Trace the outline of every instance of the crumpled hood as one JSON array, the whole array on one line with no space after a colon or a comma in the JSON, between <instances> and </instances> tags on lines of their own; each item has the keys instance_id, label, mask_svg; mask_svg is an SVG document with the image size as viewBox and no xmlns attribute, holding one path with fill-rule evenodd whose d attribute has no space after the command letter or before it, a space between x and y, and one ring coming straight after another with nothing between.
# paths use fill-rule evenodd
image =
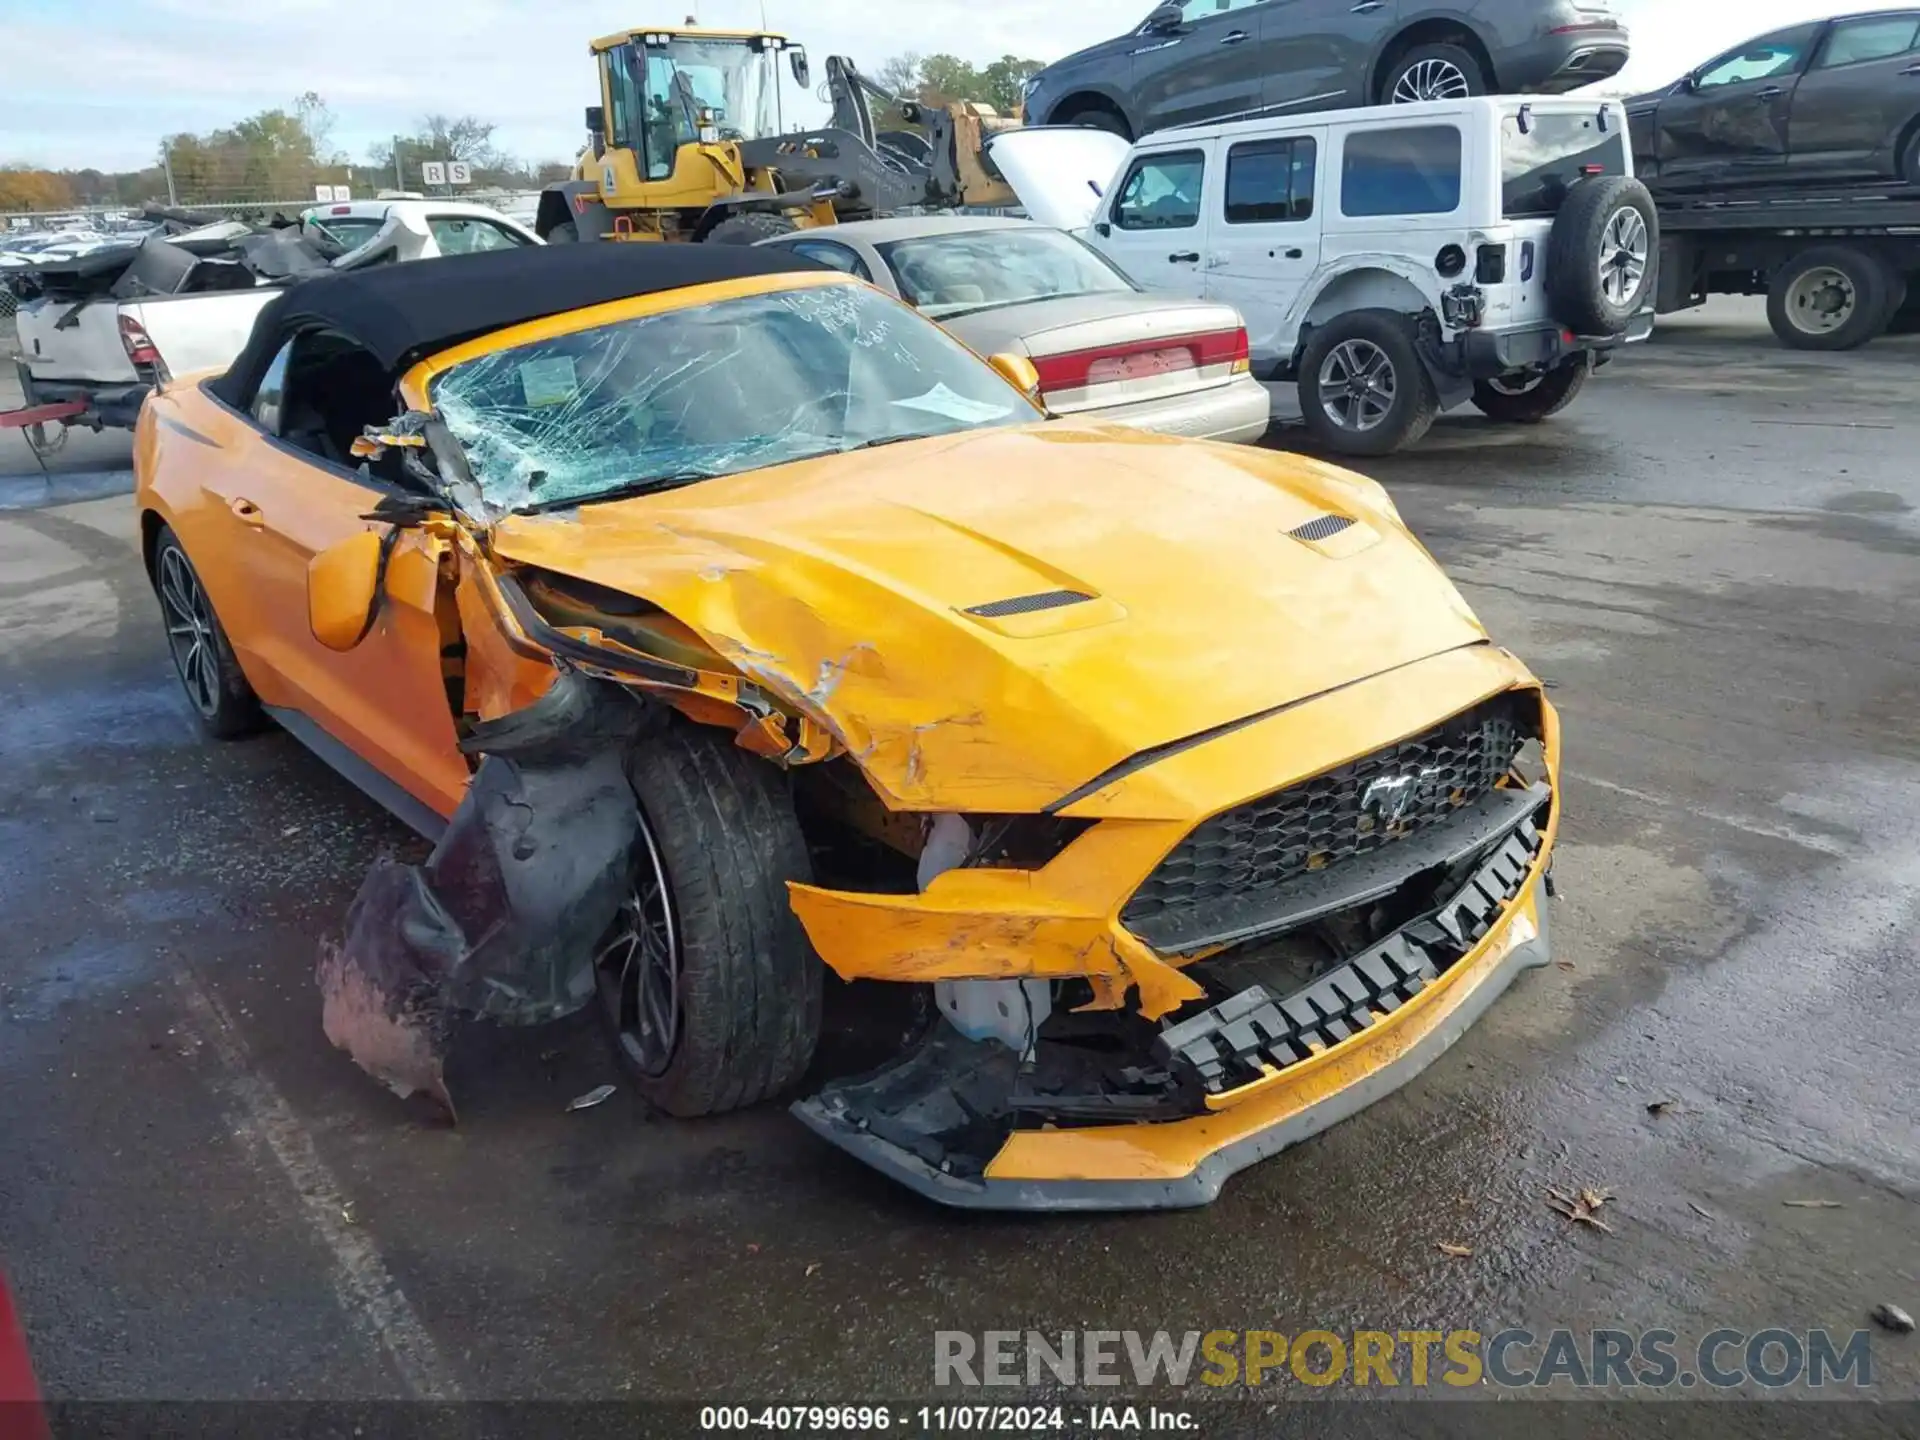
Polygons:
<instances>
[{"instance_id":1,"label":"crumpled hood","mask_svg":"<svg viewBox=\"0 0 1920 1440\"><path fill-rule=\"evenodd\" d=\"M1060 422L937 438L771 468L654 496L500 522L491 539L497 557L558 571L649 600L690 626L745 673L816 715L842 740L879 791L897 808L1034 812L1136 753L1485 638L1465 602L1417 542L1343 472L1300 457ZM1330 513L1356 522L1317 542L1287 532ZM1091 598L1029 610L1003 603L1065 590ZM1429 717L1383 717L1383 741Z\"/></svg>"}]
</instances>

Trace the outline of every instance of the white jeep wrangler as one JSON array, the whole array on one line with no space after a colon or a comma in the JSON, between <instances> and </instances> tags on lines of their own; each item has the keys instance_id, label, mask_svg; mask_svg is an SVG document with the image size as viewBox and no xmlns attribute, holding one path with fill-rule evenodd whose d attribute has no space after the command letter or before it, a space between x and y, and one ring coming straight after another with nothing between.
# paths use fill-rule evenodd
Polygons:
<instances>
[{"instance_id":1,"label":"white jeep wrangler","mask_svg":"<svg viewBox=\"0 0 1920 1440\"><path fill-rule=\"evenodd\" d=\"M1473 98L1201 125L1153 133L1131 147L1106 184L1088 184L1088 172L1116 162L1125 142L1014 131L995 140L991 153L1036 218L1071 229L1144 287L1231 303L1245 316L1255 373L1265 380L1297 380L1304 421L1316 441L1350 455L1383 455L1419 439L1439 412L1470 400L1494 420L1533 424L1564 408L1616 347L1650 334L1659 226L1652 198L1633 176L1624 110L1607 99L1508 97ZM1077 175L1062 157L1080 155Z\"/></svg>"}]
</instances>

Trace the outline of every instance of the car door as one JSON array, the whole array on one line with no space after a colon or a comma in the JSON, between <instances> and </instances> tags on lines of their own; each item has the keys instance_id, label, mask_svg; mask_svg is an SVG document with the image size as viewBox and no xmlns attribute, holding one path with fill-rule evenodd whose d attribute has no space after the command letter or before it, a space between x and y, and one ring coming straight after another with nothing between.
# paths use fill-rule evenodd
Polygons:
<instances>
[{"instance_id":1,"label":"car door","mask_svg":"<svg viewBox=\"0 0 1920 1440\"><path fill-rule=\"evenodd\" d=\"M1202 141L1176 148L1138 153L1130 163L1096 227L1096 247L1143 289L1200 298L1204 290L1201 247L1203 239L1202 205L1211 141Z\"/></svg>"},{"instance_id":2,"label":"car door","mask_svg":"<svg viewBox=\"0 0 1920 1440\"><path fill-rule=\"evenodd\" d=\"M1261 107L1267 62L1260 39L1260 12L1274 0L1181 0L1181 24L1175 31L1142 34L1132 57L1136 114L1142 135L1159 129L1256 111Z\"/></svg>"},{"instance_id":3,"label":"car door","mask_svg":"<svg viewBox=\"0 0 1920 1440\"><path fill-rule=\"evenodd\" d=\"M1846 176L1896 175L1898 158L1893 149L1911 119L1920 113L1920 9L1835 21L1795 91L1789 127L1789 165L1794 174Z\"/></svg>"},{"instance_id":4,"label":"car door","mask_svg":"<svg viewBox=\"0 0 1920 1440\"><path fill-rule=\"evenodd\" d=\"M1295 327L1290 321L1298 298L1320 261L1319 176L1327 131L1312 128L1241 140L1221 141L1220 183L1209 192L1203 266L1204 298L1234 305L1245 320L1256 374L1263 374L1292 353Z\"/></svg>"},{"instance_id":5,"label":"car door","mask_svg":"<svg viewBox=\"0 0 1920 1440\"><path fill-rule=\"evenodd\" d=\"M1661 183L1674 187L1700 188L1778 178L1784 169L1788 147L1788 128L1795 87L1823 30L1824 21L1796 26L1750 41L1698 69L1659 106L1657 140Z\"/></svg>"},{"instance_id":6,"label":"car door","mask_svg":"<svg viewBox=\"0 0 1920 1440\"><path fill-rule=\"evenodd\" d=\"M1320 110L1369 104L1369 75L1373 58L1397 22L1400 0L1276 0L1261 8L1261 49L1266 70L1261 101L1267 110L1304 109Z\"/></svg>"},{"instance_id":7,"label":"car door","mask_svg":"<svg viewBox=\"0 0 1920 1440\"><path fill-rule=\"evenodd\" d=\"M250 675L264 670L263 695L282 721L311 741L310 726L322 731L320 748L343 769L352 770L354 758L443 816L457 805L471 771L458 749L442 653L459 636L450 593L443 597L439 571L444 545L414 530L401 533L389 560L379 615L360 644L343 654L319 645L308 624L307 569L316 554L374 525L363 517L394 489L290 442L289 380L303 336L285 344L250 402L238 445L210 453L203 483L222 534L219 542L245 578L248 592L241 603L221 609L222 620Z\"/></svg>"}]
</instances>

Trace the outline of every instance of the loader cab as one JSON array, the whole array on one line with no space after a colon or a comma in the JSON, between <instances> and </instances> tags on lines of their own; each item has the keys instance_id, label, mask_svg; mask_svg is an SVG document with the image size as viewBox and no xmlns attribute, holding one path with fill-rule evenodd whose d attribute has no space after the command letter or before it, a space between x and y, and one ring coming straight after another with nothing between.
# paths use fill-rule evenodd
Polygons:
<instances>
[{"instance_id":1,"label":"loader cab","mask_svg":"<svg viewBox=\"0 0 1920 1440\"><path fill-rule=\"evenodd\" d=\"M660 202L634 195L634 187L673 181L680 172L686 147L738 144L779 134L782 128L779 66L783 51L795 81L804 87L810 78L804 49L773 33L689 30L641 30L603 38L592 43L599 65L602 102L594 119L600 122L594 145L603 197L612 205Z\"/></svg>"}]
</instances>

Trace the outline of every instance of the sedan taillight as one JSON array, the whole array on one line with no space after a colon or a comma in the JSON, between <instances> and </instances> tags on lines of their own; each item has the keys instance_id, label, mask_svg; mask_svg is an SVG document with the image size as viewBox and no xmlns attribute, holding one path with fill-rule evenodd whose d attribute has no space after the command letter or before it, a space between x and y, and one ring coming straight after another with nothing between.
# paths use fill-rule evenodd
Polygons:
<instances>
[{"instance_id":1,"label":"sedan taillight","mask_svg":"<svg viewBox=\"0 0 1920 1440\"><path fill-rule=\"evenodd\" d=\"M1243 326L1229 329L1168 338L1159 337L1033 358L1043 393L1134 380L1228 364L1232 374L1249 369L1249 340Z\"/></svg>"}]
</instances>

